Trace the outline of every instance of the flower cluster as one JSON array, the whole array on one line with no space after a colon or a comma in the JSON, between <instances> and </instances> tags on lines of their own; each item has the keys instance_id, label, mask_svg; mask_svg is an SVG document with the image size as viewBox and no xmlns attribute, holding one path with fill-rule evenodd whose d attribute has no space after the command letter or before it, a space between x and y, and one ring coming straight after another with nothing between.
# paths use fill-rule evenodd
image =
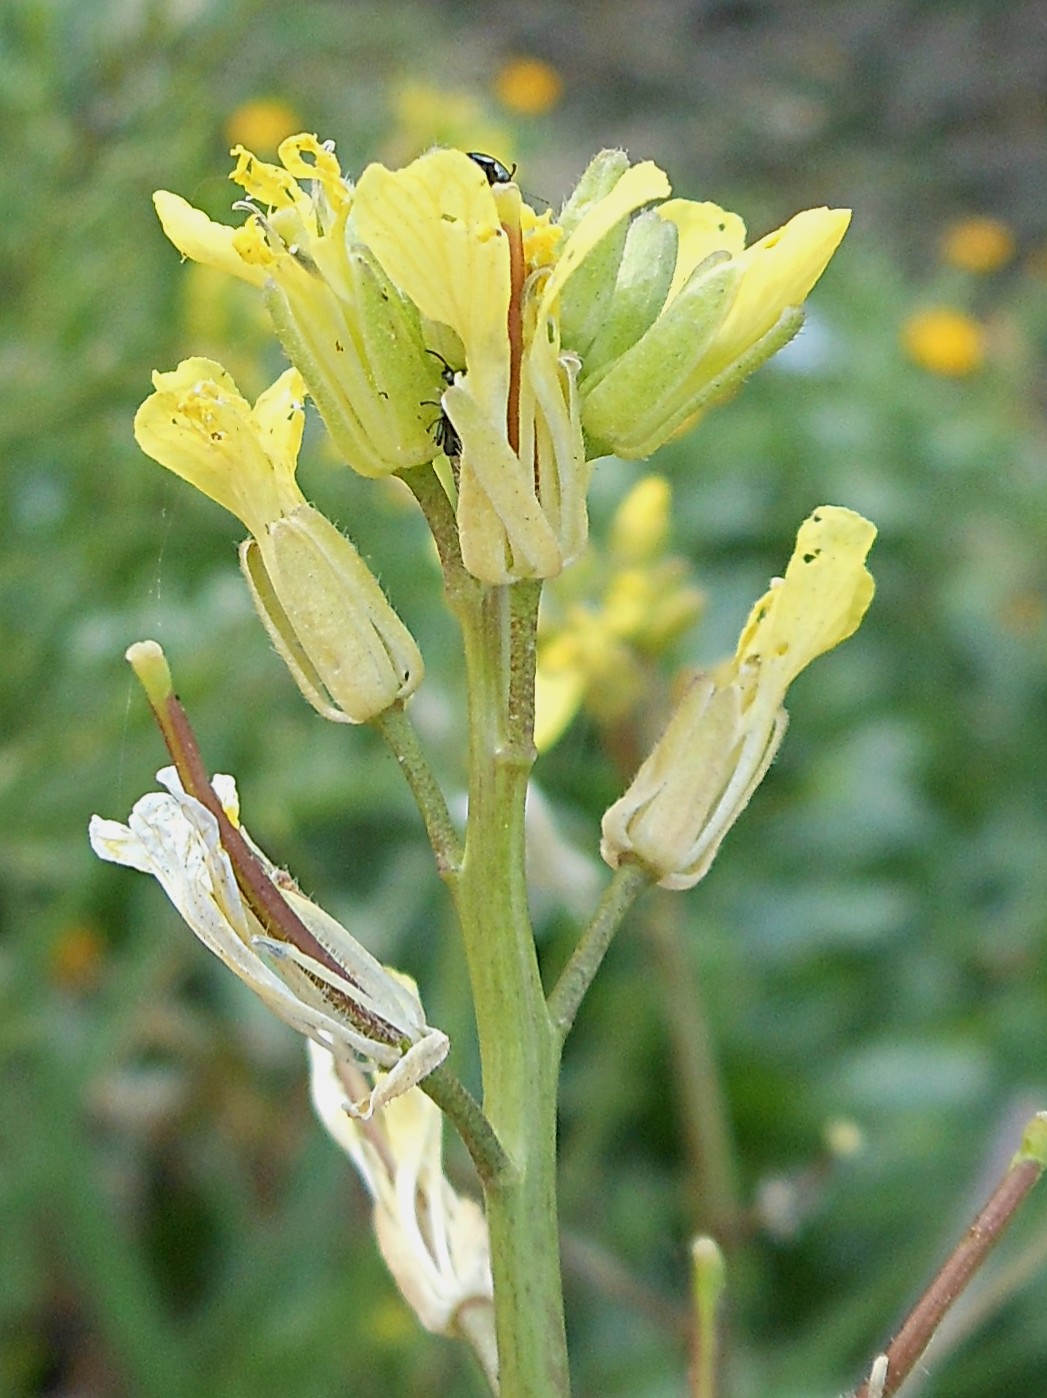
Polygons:
<instances>
[{"instance_id":1,"label":"flower cluster","mask_svg":"<svg viewBox=\"0 0 1047 1398\"><path fill-rule=\"evenodd\" d=\"M842 238L850 216L842 210L809 210L748 248L742 220L713 204L671 198L667 176L649 161L633 165L620 150L596 156L558 217L532 210L498 162L446 149L431 151L397 172L371 164L354 185L344 177L329 145L302 134L280 144L280 166L263 163L241 148L233 178L247 193L245 225L235 228L216 223L172 193L158 192L155 203L167 235L185 255L227 271L261 289L278 335L348 464L366 477L393 474L447 455L444 482L456 510L463 560L474 576L491 583L554 575L581 551L587 536L586 495L593 459L607 452L638 459L689 426L799 329L804 300Z\"/></svg>"}]
</instances>

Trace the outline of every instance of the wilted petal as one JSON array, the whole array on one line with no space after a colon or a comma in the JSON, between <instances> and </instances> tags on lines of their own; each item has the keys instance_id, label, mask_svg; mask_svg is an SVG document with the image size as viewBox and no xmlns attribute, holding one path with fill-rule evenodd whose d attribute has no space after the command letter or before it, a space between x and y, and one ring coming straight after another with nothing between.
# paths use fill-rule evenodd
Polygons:
<instances>
[{"instance_id":1,"label":"wilted petal","mask_svg":"<svg viewBox=\"0 0 1047 1398\"><path fill-rule=\"evenodd\" d=\"M356 1089L346 1082L348 1075L328 1053L310 1044L311 1090L315 1111L334 1140L352 1159L374 1202L374 1225L381 1252L400 1290L424 1326L435 1333L455 1334L457 1313L463 1306L487 1308L493 1347L493 1293L487 1224L479 1205L452 1190L442 1171L442 1115L432 1101L416 1088L390 1102L368 1122L362 1122L347 1111Z\"/></svg>"},{"instance_id":2,"label":"wilted petal","mask_svg":"<svg viewBox=\"0 0 1047 1398\"><path fill-rule=\"evenodd\" d=\"M340 975L296 949L269 938L242 898L213 813L183 790L173 767L157 774L166 792L150 793L137 802L126 825L93 815L88 833L97 856L154 875L194 934L256 993L268 1007L294 1029L333 1052L392 1070L382 1081L384 1096L391 1086L401 1092L432 1070L447 1052L447 1037L427 1026L418 996L370 955L342 926L295 890L255 846L254 853L283 898L340 967ZM227 813L236 824L236 792L231 778L219 775L212 783ZM355 1108L367 1114L373 1106L368 1093Z\"/></svg>"}]
</instances>

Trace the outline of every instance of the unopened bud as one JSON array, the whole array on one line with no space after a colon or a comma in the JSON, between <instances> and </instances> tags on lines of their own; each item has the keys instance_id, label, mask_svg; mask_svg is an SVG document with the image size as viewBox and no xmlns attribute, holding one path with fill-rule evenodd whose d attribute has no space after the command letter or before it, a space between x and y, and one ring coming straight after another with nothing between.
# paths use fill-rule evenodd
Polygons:
<instances>
[{"instance_id":1,"label":"unopened bud","mask_svg":"<svg viewBox=\"0 0 1047 1398\"><path fill-rule=\"evenodd\" d=\"M426 404L438 400L441 383L438 363L426 352L418 311L392 285L366 247L353 246L345 256L337 293L316 267L283 253L278 274L266 287L266 303L283 347L303 376L334 443L352 469L366 477L379 477L432 460L436 450L430 428L434 413Z\"/></svg>"},{"instance_id":2,"label":"unopened bud","mask_svg":"<svg viewBox=\"0 0 1047 1398\"><path fill-rule=\"evenodd\" d=\"M351 542L332 523L308 504L273 521L264 534L241 545L241 565L258 611L275 646L307 700L325 717L341 722L364 723L414 691L424 675L424 664L415 642Z\"/></svg>"}]
</instances>

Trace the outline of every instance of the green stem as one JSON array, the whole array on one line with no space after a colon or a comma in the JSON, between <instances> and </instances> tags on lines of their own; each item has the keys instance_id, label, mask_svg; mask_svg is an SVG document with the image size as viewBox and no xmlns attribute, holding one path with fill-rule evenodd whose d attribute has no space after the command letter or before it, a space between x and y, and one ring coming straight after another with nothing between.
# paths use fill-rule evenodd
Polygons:
<instances>
[{"instance_id":1,"label":"green stem","mask_svg":"<svg viewBox=\"0 0 1047 1398\"><path fill-rule=\"evenodd\" d=\"M650 873L636 863L623 863L615 872L577 946L549 997L549 1013L562 1043L572 1027L578 1008L598 970L614 936L623 919L635 900L651 881Z\"/></svg>"},{"instance_id":2,"label":"green stem","mask_svg":"<svg viewBox=\"0 0 1047 1398\"><path fill-rule=\"evenodd\" d=\"M724 1261L722 1253L713 1239L707 1236L701 1236L692 1241L692 1278L694 1309L694 1357L690 1377L691 1398L716 1398L718 1358L717 1327L719 1306L724 1287Z\"/></svg>"},{"instance_id":3,"label":"green stem","mask_svg":"<svg viewBox=\"0 0 1047 1398\"><path fill-rule=\"evenodd\" d=\"M523 638L528 612L534 627L536 589L528 586L526 598L504 587L484 588L478 605L460 593L457 611L463 630L469 685L470 723L469 810L464 858L455 892L473 994L483 1080L484 1113L510 1159L511 1168L484 1183L491 1244L501 1398L563 1398L569 1391L556 1210L555 1139L559 1041L546 1010L528 911L524 872L524 804L533 751L526 683L520 678L530 646Z\"/></svg>"},{"instance_id":4,"label":"green stem","mask_svg":"<svg viewBox=\"0 0 1047 1398\"><path fill-rule=\"evenodd\" d=\"M712 1035L698 978L682 937L680 900L664 893L650 902L642 924L659 972L670 1033L674 1084L688 1160L692 1202L692 1223L697 1231L710 1234L727 1248L738 1239L741 1223L734 1164L734 1154L724 1090Z\"/></svg>"},{"instance_id":5,"label":"green stem","mask_svg":"<svg viewBox=\"0 0 1047 1398\"><path fill-rule=\"evenodd\" d=\"M445 588L450 606L457 613L466 598L478 596L481 585L467 572L462 559L457 524L454 509L431 463L399 472L400 477L415 496L433 536L443 571Z\"/></svg>"},{"instance_id":6,"label":"green stem","mask_svg":"<svg viewBox=\"0 0 1047 1398\"><path fill-rule=\"evenodd\" d=\"M512 1164L480 1106L456 1076L445 1065L441 1064L423 1079L419 1085L456 1128L468 1150L482 1183L486 1186L495 1184L511 1172Z\"/></svg>"},{"instance_id":7,"label":"green stem","mask_svg":"<svg viewBox=\"0 0 1047 1398\"><path fill-rule=\"evenodd\" d=\"M380 732L393 752L413 794L423 820L441 878L450 883L457 875L462 859L460 840L449 813L443 793L430 768L414 728L404 710L402 703L397 703L371 720L372 725Z\"/></svg>"}]
</instances>

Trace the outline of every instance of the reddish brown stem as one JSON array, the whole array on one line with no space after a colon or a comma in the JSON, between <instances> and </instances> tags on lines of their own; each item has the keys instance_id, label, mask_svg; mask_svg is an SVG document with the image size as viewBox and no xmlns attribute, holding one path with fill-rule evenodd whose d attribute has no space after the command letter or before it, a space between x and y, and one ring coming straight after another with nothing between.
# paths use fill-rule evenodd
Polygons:
<instances>
[{"instance_id":1,"label":"reddish brown stem","mask_svg":"<svg viewBox=\"0 0 1047 1398\"><path fill-rule=\"evenodd\" d=\"M882 1389L872 1390L868 1378L858 1389L853 1398L871 1398L874 1392L888 1398L896 1392L922 1355L945 1315L1005 1231L1014 1215L1042 1174L1045 1165L1037 1142L1047 1117L1042 1112L1030 1123L1023 1146L985 1204L940 1270L918 1301L886 1350L887 1374Z\"/></svg>"},{"instance_id":2,"label":"reddish brown stem","mask_svg":"<svg viewBox=\"0 0 1047 1398\"><path fill-rule=\"evenodd\" d=\"M342 979L353 981L347 972L309 930L289 905L240 832L229 818L213 788L187 715L177 698L172 693L158 705L150 695L150 701L184 790L209 810L217 822L222 846L227 854L242 895L268 936L292 945ZM373 1038L393 1045L400 1044L401 1036L393 1027L344 995L334 986L324 985L325 995L338 1002L356 1026Z\"/></svg>"},{"instance_id":3,"label":"reddish brown stem","mask_svg":"<svg viewBox=\"0 0 1047 1398\"><path fill-rule=\"evenodd\" d=\"M507 416L507 439L514 453L518 453L520 441L519 417L520 397L520 381L523 345L522 298L524 275L523 247L521 230L518 221L515 226L503 224L503 228L508 237L510 256L510 281L511 289L507 321L507 330L510 352L510 373Z\"/></svg>"}]
</instances>

